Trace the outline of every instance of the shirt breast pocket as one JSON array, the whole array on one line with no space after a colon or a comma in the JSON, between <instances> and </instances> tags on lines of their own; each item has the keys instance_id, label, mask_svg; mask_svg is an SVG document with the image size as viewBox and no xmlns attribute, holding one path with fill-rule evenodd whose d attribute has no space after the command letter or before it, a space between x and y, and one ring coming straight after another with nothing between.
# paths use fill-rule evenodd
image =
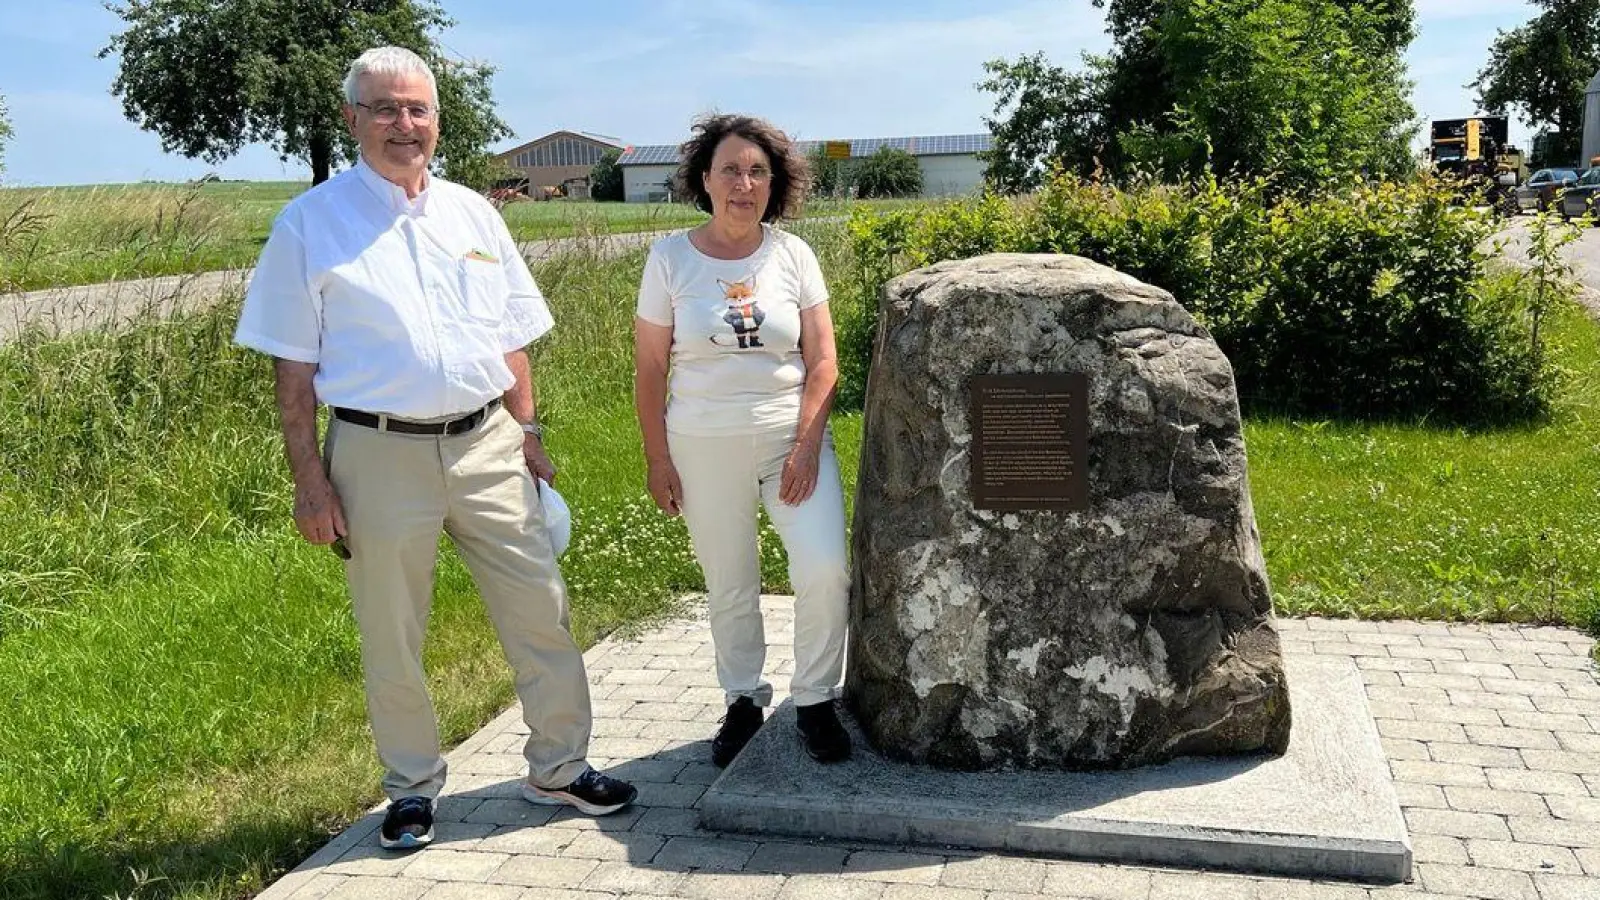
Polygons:
<instances>
[{"instance_id":1,"label":"shirt breast pocket","mask_svg":"<svg viewBox=\"0 0 1600 900\"><path fill-rule=\"evenodd\" d=\"M465 311L470 318L481 323L498 325L504 317L507 304L509 288L503 269L498 263L468 259L459 261L460 273L460 285Z\"/></svg>"}]
</instances>

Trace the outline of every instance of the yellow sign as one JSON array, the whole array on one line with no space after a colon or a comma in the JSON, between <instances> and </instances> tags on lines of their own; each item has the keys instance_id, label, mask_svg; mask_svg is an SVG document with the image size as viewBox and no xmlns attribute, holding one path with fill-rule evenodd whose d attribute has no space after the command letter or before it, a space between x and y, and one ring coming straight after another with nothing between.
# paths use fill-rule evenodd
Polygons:
<instances>
[{"instance_id":1,"label":"yellow sign","mask_svg":"<svg viewBox=\"0 0 1600 900\"><path fill-rule=\"evenodd\" d=\"M849 141L827 141L824 145L824 156L828 159L849 159L851 155L851 146Z\"/></svg>"},{"instance_id":2,"label":"yellow sign","mask_svg":"<svg viewBox=\"0 0 1600 900\"><path fill-rule=\"evenodd\" d=\"M1481 159L1481 121L1477 119L1471 119L1467 121L1466 150L1465 158L1470 161Z\"/></svg>"}]
</instances>

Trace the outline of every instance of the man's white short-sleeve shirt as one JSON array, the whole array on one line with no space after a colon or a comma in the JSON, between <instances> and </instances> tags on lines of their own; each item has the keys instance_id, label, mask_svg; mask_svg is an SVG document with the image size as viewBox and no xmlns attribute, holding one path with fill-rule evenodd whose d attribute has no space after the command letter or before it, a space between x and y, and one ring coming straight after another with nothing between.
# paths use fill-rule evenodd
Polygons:
<instances>
[{"instance_id":1,"label":"man's white short-sleeve shirt","mask_svg":"<svg viewBox=\"0 0 1600 900\"><path fill-rule=\"evenodd\" d=\"M744 259L724 260L707 256L694 247L686 232L678 232L654 242L645 266L635 314L647 322L673 328L666 422L669 431L698 436L750 434L795 428L799 420L806 368L801 349L801 311L828 301L827 288L814 251L800 238L764 224L762 244Z\"/></svg>"},{"instance_id":2,"label":"man's white short-sleeve shirt","mask_svg":"<svg viewBox=\"0 0 1600 900\"><path fill-rule=\"evenodd\" d=\"M252 278L235 335L235 342L282 359L318 364L313 386L320 403L416 419L436 418L475 410L508 389L515 379L503 355L526 345L553 327L549 310L499 213L474 191L434 178L414 200L362 162L293 200L278 217Z\"/></svg>"}]
</instances>

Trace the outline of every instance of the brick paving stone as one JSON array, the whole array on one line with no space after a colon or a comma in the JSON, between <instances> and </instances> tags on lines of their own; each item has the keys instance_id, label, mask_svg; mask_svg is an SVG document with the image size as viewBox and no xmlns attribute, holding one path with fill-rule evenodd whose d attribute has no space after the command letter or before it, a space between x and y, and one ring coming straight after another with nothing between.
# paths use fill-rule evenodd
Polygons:
<instances>
[{"instance_id":1,"label":"brick paving stone","mask_svg":"<svg viewBox=\"0 0 1600 900\"><path fill-rule=\"evenodd\" d=\"M1268 879L1256 883L1255 892L1259 900L1368 900L1370 894L1365 887L1344 883Z\"/></svg>"},{"instance_id":2,"label":"brick paving stone","mask_svg":"<svg viewBox=\"0 0 1600 900\"><path fill-rule=\"evenodd\" d=\"M1212 898L1232 900L1260 900L1259 890L1261 883L1241 876L1207 873L1175 872L1158 872L1153 875L1149 900L1196 900L1200 898Z\"/></svg>"},{"instance_id":3,"label":"brick paving stone","mask_svg":"<svg viewBox=\"0 0 1600 900\"><path fill-rule=\"evenodd\" d=\"M1424 721L1448 722L1463 725L1498 725L1503 724L1502 716L1505 710L1480 706L1450 704L1441 706L1417 707L1413 718ZM1518 700L1527 700L1519 697Z\"/></svg>"},{"instance_id":4,"label":"brick paving stone","mask_svg":"<svg viewBox=\"0 0 1600 900\"><path fill-rule=\"evenodd\" d=\"M1504 724L1508 727L1583 733L1591 733L1593 729L1587 719L1580 715L1551 713L1547 712L1507 711L1500 714Z\"/></svg>"},{"instance_id":5,"label":"brick paving stone","mask_svg":"<svg viewBox=\"0 0 1600 900\"><path fill-rule=\"evenodd\" d=\"M323 900L336 888L348 880L348 876L324 874L319 874L289 894L286 900Z\"/></svg>"},{"instance_id":6,"label":"brick paving stone","mask_svg":"<svg viewBox=\"0 0 1600 900\"><path fill-rule=\"evenodd\" d=\"M650 721L641 732L640 737L650 739L665 739L673 741L710 741L715 730L708 727L706 723L694 722Z\"/></svg>"},{"instance_id":7,"label":"brick paving stone","mask_svg":"<svg viewBox=\"0 0 1600 900\"><path fill-rule=\"evenodd\" d=\"M1581 776L1582 780L1587 787L1591 796L1600 797L1600 774L1586 775Z\"/></svg>"},{"instance_id":8,"label":"brick paving stone","mask_svg":"<svg viewBox=\"0 0 1600 900\"><path fill-rule=\"evenodd\" d=\"M1463 726L1451 723L1411 720L1379 720L1377 724L1380 735L1384 737L1417 740L1463 743L1468 740Z\"/></svg>"},{"instance_id":9,"label":"brick paving stone","mask_svg":"<svg viewBox=\"0 0 1600 900\"><path fill-rule=\"evenodd\" d=\"M326 896L326 900L416 900L434 886L434 882L417 879L358 876L342 883Z\"/></svg>"},{"instance_id":10,"label":"brick paving stone","mask_svg":"<svg viewBox=\"0 0 1600 900\"><path fill-rule=\"evenodd\" d=\"M571 807L562 807L550 821L547 827L554 829L567 829L583 831L617 832L629 830L646 812L642 807L631 806L614 813L602 816L591 816Z\"/></svg>"},{"instance_id":11,"label":"brick paving stone","mask_svg":"<svg viewBox=\"0 0 1600 900\"><path fill-rule=\"evenodd\" d=\"M592 726L591 738L600 737L617 737L624 738L637 737L644 728L649 724L651 720L614 717L595 719Z\"/></svg>"},{"instance_id":12,"label":"brick paving stone","mask_svg":"<svg viewBox=\"0 0 1600 900\"><path fill-rule=\"evenodd\" d=\"M524 900L525 894L522 888L510 885L493 885L481 883L444 883L436 885L423 896L421 900Z\"/></svg>"},{"instance_id":13,"label":"brick paving stone","mask_svg":"<svg viewBox=\"0 0 1600 900\"><path fill-rule=\"evenodd\" d=\"M650 862L665 843L665 838L657 835L626 832L610 833L595 831L584 831L561 852L562 857L608 861L629 861L639 865Z\"/></svg>"},{"instance_id":14,"label":"brick paving stone","mask_svg":"<svg viewBox=\"0 0 1600 900\"><path fill-rule=\"evenodd\" d=\"M1536 696L1559 697L1568 696L1562 684L1550 681L1532 680L1525 677L1514 679L1498 679L1490 678L1482 679L1483 689L1488 692L1499 694L1524 695L1531 698Z\"/></svg>"},{"instance_id":15,"label":"brick paving stone","mask_svg":"<svg viewBox=\"0 0 1600 900\"><path fill-rule=\"evenodd\" d=\"M1515 840L1526 843L1559 845L1571 848L1600 848L1600 830L1591 823L1545 818L1521 817L1508 817L1507 823Z\"/></svg>"},{"instance_id":16,"label":"brick paving stone","mask_svg":"<svg viewBox=\"0 0 1600 900\"><path fill-rule=\"evenodd\" d=\"M705 740L691 741L669 741L665 747L654 755L655 759L668 760L690 764L702 764L711 757L711 743L710 736L708 733Z\"/></svg>"},{"instance_id":17,"label":"brick paving stone","mask_svg":"<svg viewBox=\"0 0 1600 900\"><path fill-rule=\"evenodd\" d=\"M685 875L681 873L615 861L602 863L582 882L581 889L631 896L642 894L674 896Z\"/></svg>"},{"instance_id":18,"label":"brick paving stone","mask_svg":"<svg viewBox=\"0 0 1600 900\"><path fill-rule=\"evenodd\" d=\"M1395 760L1427 761L1431 759L1429 753L1428 746L1417 740L1382 737L1380 741L1385 755L1388 759Z\"/></svg>"},{"instance_id":19,"label":"brick paving stone","mask_svg":"<svg viewBox=\"0 0 1600 900\"><path fill-rule=\"evenodd\" d=\"M946 862L940 884L950 887L985 889L1001 886L1013 891L1038 893L1042 889L1046 872L1046 866L1039 861L1006 856L955 857Z\"/></svg>"},{"instance_id":20,"label":"brick paving stone","mask_svg":"<svg viewBox=\"0 0 1600 900\"><path fill-rule=\"evenodd\" d=\"M881 851L856 851L847 858L843 875L848 878L890 882L930 885L938 885L945 861L943 857L923 854Z\"/></svg>"},{"instance_id":21,"label":"brick paving stone","mask_svg":"<svg viewBox=\"0 0 1600 900\"><path fill-rule=\"evenodd\" d=\"M1441 705L1449 703L1449 696L1444 689L1436 688L1371 686L1367 690L1368 697L1374 700L1400 702L1421 705Z\"/></svg>"},{"instance_id":22,"label":"brick paving stone","mask_svg":"<svg viewBox=\"0 0 1600 900\"><path fill-rule=\"evenodd\" d=\"M1534 698L1526 695L1491 692L1492 691L1449 691L1449 702L1457 707L1470 708L1480 708L1494 710L1518 710L1531 711L1536 709Z\"/></svg>"},{"instance_id":23,"label":"brick paving stone","mask_svg":"<svg viewBox=\"0 0 1600 900\"><path fill-rule=\"evenodd\" d=\"M1490 788L1479 788L1450 786L1443 789L1452 809L1468 812L1513 815L1540 816L1547 815L1550 811L1541 795L1531 793L1497 790Z\"/></svg>"},{"instance_id":24,"label":"brick paving stone","mask_svg":"<svg viewBox=\"0 0 1600 900\"><path fill-rule=\"evenodd\" d=\"M328 873L356 876L396 877L412 860L410 853L381 849L375 835L347 851L325 869Z\"/></svg>"},{"instance_id":25,"label":"brick paving stone","mask_svg":"<svg viewBox=\"0 0 1600 900\"><path fill-rule=\"evenodd\" d=\"M1595 664L1592 658L1586 655L1568 654L1539 654L1540 662L1547 667L1575 670L1586 672L1593 674L1595 670Z\"/></svg>"},{"instance_id":26,"label":"brick paving stone","mask_svg":"<svg viewBox=\"0 0 1600 900\"><path fill-rule=\"evenodd\" d=\"M1419 642L1423 647L1440 648L1448 648L1460 650L1479 650L1487 652L1492 652L1500 648L1489 638L1478 636L1426 636L1419 636Z\"/></svg>"},{"instance_id":27,"label":"brick paving stone","mask_svg":"<svg viewBox=\"0 0 1600 900\"><path fill-rule=\"evenodd\" d=\"M1360 672L1363 684L1368 687L1377 686L1401 686L1402 682L1398 673L1381 671L1364 670Z\"/></svg>"},{"instance_id":28,"label":"brick paving stone","mask_svg":"<svg viewBox=\"0 0 1600 900\"><path fill-rule=\"evenodd\" d=\"M1542 661L1539 655L1530 651L1497 650L1491 651L1464 651L1467 662L1506 666L1515 665L1540 665Z\"/></svg>"},{"instance_id":29,"label":"brick paving stone","mask_svg":"<svg viewBox=\"0 0 1600 900\"><path fill-rule=\"evenodd\" d=\"M665 784L650 782L640 782L636 785L639 791L637 802L641 806L649 808L679 807L684 808L693 807L704 794L706 789L702 786L685 784Z\"/></svg>"},{"instance_id":30,"label":"brick paving stone","mask_svg":"<svg viewBox=\"0 0 1600 900\"><path fill-rule=\"evenodd\" d=\"M1514 678L1512 671L1504 660L1502 654L1496 654L1496 661L1478 661L1470 659L1466 661L1439 661L1435 666L1435 671L1447 675L1465 675L1477 678L1489 677L1496 678Z\"/></svg>"},{"instance_id":31,"label":"brick paving stone","mask_svg":"<svg viewBox=\"0 0 1600 900\"><path fill-rule=\"evenodd\" d=\"M1561 731L1555 731L1554 734L1561 749L1577 753L1600 754L1600 734L1587 732Z\"/></svg>"},{"instance_id":32,"label":"brick paving stone","mask_svg":"<svg viewBox=\"0 0 1600 900\"><path fill-rule=\"evenodd\" d=\"M720 775L722 771L709 763L689 763L673 780L678 783L693 784L708 786Z\"/></svg>"},{"instance_id":33,"label":"brick paving stone","mask_svg":"<svg viewBox=\"0 0 1600 900\"><path fill-rule=\"evenodd\" d=\"M642 702L637 704L625 714L626 718L681 722L694 720L703 708L703 704L694 704L655 702Z\"/></svg>"},{"instance_id":34,"label":"brick paving stone","mask_svg":"<svg viewBox=\"0 0 1600 900\"><path fill-rule=\"evenodd\" d=\"M1540 900L1530 875L1524 872L1468 866L1457 866L1427 863L1415 865L1417 879L1427 891L1495 900Z\"/></svg>"},{"instance_id":35,"label":"brick paving stone","mask_svg":"<svg viewBox=\"0 0 1600 900\"><path fill-rule=\"evenodd\" d=\"M530 856L513 856L498 869L487 877L489 882L515 884L529 887L552 888L577 888L600 864L593 860Z\"/></svg>"},{"instance_id":36,"label":"brick paving stone","mask_svg":"<svg viewBox=\"0 0 1600 900\"><path fill-rule=\"evenodd\" d=\"M632 669L613 669L600 677L598 683L604 685L638 684L647 685L659 684L668 674L663 670L645 669L641 667Z\"/></svg>"},{"instance_id":37,"label":"brick paving stone","mask_svg":"<svg viewBox=\"0 0 1600 900\"><path fill-rule=\"evenodd\" d=\"M1600 756L1556 750L1524 749L1521 754L1528 768L1541 770L1567 772L1575 774L1600 774Z\"/></svg>"},{"instance_id":38,"label":"brick paving stone","mask_svg":"<svg viewBox=\"0 0 1600 900\"><path fill-rule=\"evenodd\" d=\"M1415 862L1428 862L1458 865L1468 865L1470 860L1464 841L1459 838L1439 835L1423 834L1411 834Z\"/></svg>"},{"instance_id":39,"label":"brick paving stone","mask_svg":"<svg viewBox=\"0 0 1600 900\"><path fill-rule=\"evenodd\" d=\"M1396 780L1438 785L1477 786L1485 786L1487 783L1481 767L1423 761L1395 760L1391 762L1391 769Z\"/></svg>"},{"instance_id":40,"label":"brick paving stone","mask_svg":"<svg viewBox=\"0 0 1600 900\"><path fill-rule=\"evenodd\" d=\"M772 900L782 888L785 880L781 875L769 874L714 872L693 872L687 874L675 894L679 897L697 900Z\"/></svg>"},{"instance_id":41,"label":"brick paving stone","mask_svg":"<svg viewBox=\"0 0 1600 900\"><path fill-rule=\"evenodd\" d=\"M1393 783L1401 807L1416 807L1445 809L1450 807L1443 791L1439 786L1397 781Z\"/></svg>"},{"instance_id":42,"label":"brick paving stone","mask_svg":"<svg viewBox=\"0 0 1600 900\"><path fill-rule=\"evenodd\" d=\"M1411 657L1371 656L1355 658L1360 669L1365 670L1399 672L1430 673L1435 671L1434 661ZM1506 675L1511 674L1507 668Z\"/></svg>"},{"instance_id":43,"label":"brick paving stone","mask_svg":"<svg viewBox=\"0 0 1600 900\"><path fill-rule=\"evenodd\" d=\"M649 757L664 748L667 742L664 738L596 738L591 740L589 750L592 755L624 759Z\"/></svg>"},{"instance_id":44,"label":"brick paving stone","mask_svg":"<svg viewBox=\"0 0 1600 900\"><path fill-rule=\"evenodd\" d=\"M1467 851L1474 865L1482 867L1525 871L1582 874L1582 869L1572 850L1564 847L1499 841L1468 840Z\"/></svg>"},{"instance_id":45,"label":"brick paving stone","mask_svg":"<svg viewBox=\"0 0 1600 900\"><path fill-rule=\"evenodd\" d=\"M676 702L707 705L726 705L726 694L720 687L692 687L686 689Z\"/></svg>"},{"instance_id":46,"label":"brick paving stone","mask_svg":"<svg viewBox=\"0 0 1600 900\"><path fill-rule=\"evenodd\" d=\"M432 847L413 855L413 863L407 866L402 874L406 877L422 878L437 881L484 882L487 876L511 857L503 853L474 851L459 851Z\"/></svg>"},{"instance_id":47,"label":"brick paving stone","mask_svg":"<svg viewBox=\"0 0 1600 900\"><path fill-rule=\"evenodd\" d=\"M1398 673L1402 684L1408 687L1423 688L1437 688L1447 690L1475 691L1483 689L1481 680L1475 676L1459 674L1415 673Z\"/></svg>"},{"instance_id":48,"label":"brick paving stone","mask_svg":"<svg viewBox=\"0 0 1600 900\"><path fill-rule=\"evenodd\" d=\"M1466 661L1466 655L1459 649L1424 646L1416 647L1399 646L1390 649L1391 657L1428 659L1436 661Z\"/></svg>"},{"instance_id":49,"label":"brick paving stone","mask_svg":"<svg viewBox=\"0 0 1600 900\"><path fill-rule=\"evenodd\" d=\"M678 702L686 688L680 685L662 684L630 684L617 687L611 694L611 699L628 700L644 703L673 703Z\"/></svg>"},{"instance_id":50,"label":"brick paving stone","mask_svg":"<svg viewBox=\"0 0 1600 900\"><path fill-rule=\"evenodd\" d=\"M1600 895L1600 880L1591 877L1540 873L1533 875L1541 900L1593 900Z\"/></svg>"},{"instance_id":51,"label":"brick paving stone","mask_svg":"<svg viewBox=\"0 0 1600 900\"><path fill-rule=\"evenodd\" d=\"M1569 796L1571 795L1559 795L1548 798L1549 807L1554 816L1559 819L1600 823L1600 798Z\"/></svg>"},{"instance_id":52,"label":"brick paving stone","mask_svg":"<svg viewBox=\"0 0 1600 900\"><path fill-rule=\"evenodd\" d=\"M903 884L889 884L879 900L986 900L985 891L979 889Z\"/></svg>"},{"instance_id":53,"label":"brick paving stone","mask_svg":"<svg viewBox=\"0 0 1600 900\"><path fill-rule=\"evenodd\" d=\"M656 866L663 868L742 870L745 864L753 855L758 845L753 841L704 837L674 836L669 839L653 860Z\"/></svg>"},{"instance_id":54,"label":"brick paving stone","mask_svg":"<svg viewBox=\"0 0 1600 900\"><path fill-rule=\"evenodd\" d=\"M496 775L514 778L524 776L527 771L527 762L521 754L499 754L479 753L472 755L456 764L453 769L467 775Z\"/></svg>"},{"instance_id":55,"label":"brick paving stone","mask_svg":"<svg viewBox=\"0 0 1600 900\"><path fill-rule=\"evenodd\" d=\"M1489 726L1467 725L1466 730L1473 743L1522 749L1536 749L1553 750L1560 749L1551 731Z\"/></svg>"},{"instance_id":56,"label":"brick paving stone","mask_svg":"<svg viewBox=\"0 0 1600 900\"><path fill-rule=\"evenodd\" d=\"M1503 840L1511 840L1506 822L1496 815L1448 810L1411 809L1402 811L1412 833L1432 834L1466 838L1477 838Z\"/></svg>"},{"instance_id":57,"label":"brick paving stone","mask_svg":"<svg viewBox=\"0 0 1600 900\"><path fill-rule=\"evenodd\" d=\"M440 821L436 821L434 847L451 850L475 850L480 840L495 831L497 826L488 824Z\"/></svg>"},{"instance_id":58,"label":"brick paving stone","mask_svg":"<svg viewBox=\"0 0 1600 900\"><path fill-rule=\"evenodd\" d=\"M580 833L571 829L532 828L518 826L510 826L502 828L478 842L476 849L480 851L540 856L558 856Z\"/></svg>"},{"instance_id":59,"label":"brick paving stone","mask_svg":"<svg viewBox=\"0 0 1600 900\"><path fill-rule=\"evenodd\" d=\"M610 768L608 774L636 783L650 782L661 783L672 783L688 764L680 761L645 758L647 759L631 759Z\"/></svg>"},{"instance_id":60,"label":"brick paving stone","mask_svg":"<svg viewBox=\"0 0 1600 900\"><path fill-rule=\"evenodd\" d=\"M1390 718L1395 719L1411 719L1416 718L1416 709L1412 704L1392 702L1376 701L1369 698L1368 703L1369 712L1376 719Z\"/></svg>"},{"instance_id":61,"label":"brick paving stone","mask_svg":"<svg viewBox=\"0 0 1600 900\"><path fill-rule=\"evenodd\" d=\"M1512 769L1488 768L1486 773L1490 786L1499 790L1514 791L1573 796L1585 796L1588 792L1583 781L1579 776L1569 773Z\"/></svg>"},{"instance_id":62,"label":"brick paving stone","mask_svg":"<svg viewBox=\"0 0 1600 900\"><path fill-rule=\"evenodd\" d=\"M484 802L482 798L451 795L442 795L435 800L434 807L434 816L436 823L443 822L459 822Z\"/></svg>"},{"instance_id":63,"label":"brick paving stone","mask_svg":"<svg viewBox=\"0 0 1600 900\"><path fill-rule=\"evenodd\" d=\"M465 817L464 821L471 823L487 823L500 826L513 825L524 827L538 826L549 822L557 812L558 808L531 803L519 797L515 799L495 799L487 800Z\"/></svg>"},{"instance_id":64,"label":"brick paving stone","mask_svg":"<svg viewBox=\"0 0 1600 900\"><path fill-rule=\"evenodd\" d=\"M1431 759L1436 762L1449 763L1488 768L1517 768L1522 766L1522 759L1518 750L1514 748L1483 746L1475 744L1440 743L1427 744L1427 750Z\"/></svg>"},{"instance_id":65,"label":"brick paving stone","mask_svg":"<svg viewBox=\"0 0 1600 900\"><path fill-rule=\"evenodd\" d=\"M716 687L718 683L714 672L705 670L682 670L674 671L661 682L665 685L672 685L689 688L700 687Z\"/></svg>"},{"instance_id":66,"label":"brick paving stone","mask_svg":"<svg viewBox=\"0 0 1600 900\"><path fill-rule=\"evenodd\" d=\"M1532 699L1533 705L1542 712L1583 715L1587 717L1593 717L1600 716L1600 702L1591 700L1568 697L1541 697Z\"/></svg>"},{"instance_id":67,"label":"brick paving stone","mask_svg":"<svg viewBox=\"0 0 1600 900\"><path fill-rule=\"evenodd\" d=\"M789 875L834 873L842 870L849 851L844 847L829 843L800 843L788 841L771 841L762 843L745 867L747 871L777 873Z\"/></svg>"},{"instance_id":68,"label":"brick paving stone","mask_svg":"<svg viewBox=\"0 0 1600 900\"><path fill-rule=\"evenodd\" d=\"M1153 873L1147 870L1087 863L1051 863L1047 868L1043 892L1051 896L1084 898L1088 900L1147 900L1152 890Z\"/></svg>"},{"instance_id":69,"label":"brick paving stone","mask_svg":"<svg viewBox=\"0 0 1600 900\"><path fill-rule=\"evenodd\" d=\"M788 878L776 900L879 900L886 887L882 882L854 882L844 881L834 876L808 875L799 875Z\"/></svg>"},{"instance_id":70,"label":"brick paving stone","mask_svg":"<svg viewBox=\"0 0 1600 900\"><path fill-rule=\"evenodd\" d=\"M1573 851L1584 873L1590 876L1600 877L1600 848L1580 848Z\"/></svg>"}]
</instances>

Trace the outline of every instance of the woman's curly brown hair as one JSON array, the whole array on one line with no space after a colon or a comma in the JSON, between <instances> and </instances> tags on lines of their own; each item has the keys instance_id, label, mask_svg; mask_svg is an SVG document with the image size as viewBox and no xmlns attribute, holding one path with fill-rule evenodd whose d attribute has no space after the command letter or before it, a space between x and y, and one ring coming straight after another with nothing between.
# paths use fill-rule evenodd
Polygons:
<instances>
[{"instance_id":1,"label":"woman's curly brown hair","mask_svg":"<svg viewBox=\"0 0 1600 900\"><path fill-rule=\"evenodd\" d=\"M772 171L771 191L761 221L769 222L798 215L809 186L809 168L805 158L783 132L765 120L749 116L729 114L711 114L698 119L691 128L693 136L680 146L680 166L673 179L676 195L691 197L697 208L708 213L713 212L711 200L704 183L717 148L724 138L736 136L758 145L768 157Z\"/></svg>"}]
</instances>

